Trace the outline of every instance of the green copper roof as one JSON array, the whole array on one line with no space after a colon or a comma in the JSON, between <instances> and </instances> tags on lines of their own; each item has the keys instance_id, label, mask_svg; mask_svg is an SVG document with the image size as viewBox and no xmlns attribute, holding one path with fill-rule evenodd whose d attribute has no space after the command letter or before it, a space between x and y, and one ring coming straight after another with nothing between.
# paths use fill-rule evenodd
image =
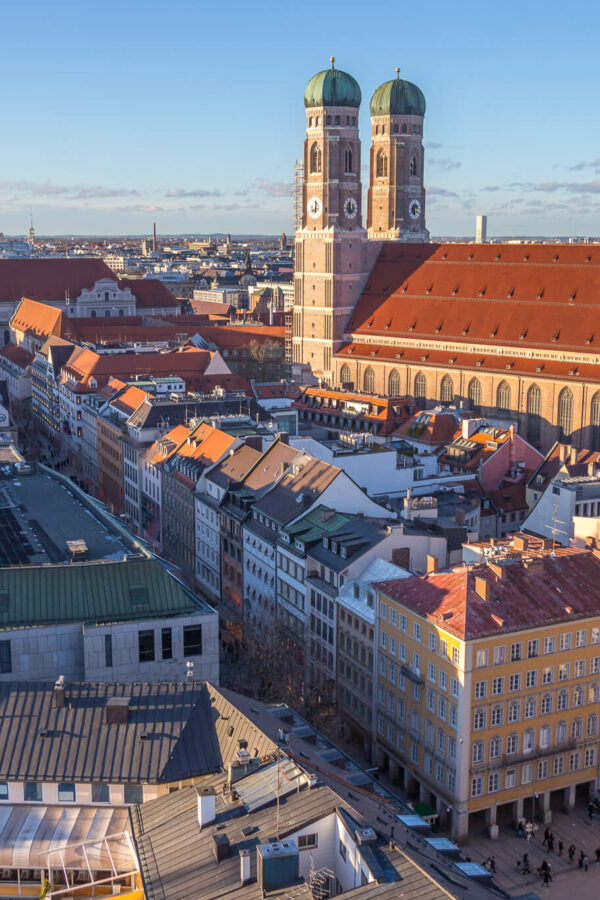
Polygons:
<instances>
[{"instance_id":1,"label":"green copper roof","mask_svg":"<svg viewBox=\"0 0 600 900\"><path fill-rule=\"evenodd\" d=\"M406 115L425 116L426 104L424 95L418 87L410 82L397 78L382 84L374 93L370 105L370 116L387 115Z\"/></svg>"},{"instance_id":2,"label":"green copper roof","mask_svg":"<svg viewBox=\"0 0 600 900\"><path fill-rule=\"evenodd\" d=\"M361 98L360 88L356 80L350 75L340 70L336 70L332 64L331 68L318 73L309 81L304 94L305 108L318 107L349 107L360 108Z\"/></svg>"}]
</instances>

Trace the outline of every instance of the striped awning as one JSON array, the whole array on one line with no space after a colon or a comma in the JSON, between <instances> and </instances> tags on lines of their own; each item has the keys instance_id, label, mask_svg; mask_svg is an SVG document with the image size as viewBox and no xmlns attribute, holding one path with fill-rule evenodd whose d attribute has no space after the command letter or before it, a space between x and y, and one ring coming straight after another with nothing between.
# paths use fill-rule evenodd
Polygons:
<instances>
[{"instance_id":1,"label":"striped awning","mask_svg":"<svg viewBox=\"0 0 600 900\"><path fill-rule=\"evenodd\" d=\"M35 805L18 805L0 805L0 868L46 868L50 866L74 869L87 869L85 853L92 869L103 870L112 870L111 859L118 871L127 872L138 867L124 832L129 831L128 808L74 807ZM62 850L62 856L56 853L46 851ZM86 844L84 855L81 844Z\"/></svg>"}]
</instances>

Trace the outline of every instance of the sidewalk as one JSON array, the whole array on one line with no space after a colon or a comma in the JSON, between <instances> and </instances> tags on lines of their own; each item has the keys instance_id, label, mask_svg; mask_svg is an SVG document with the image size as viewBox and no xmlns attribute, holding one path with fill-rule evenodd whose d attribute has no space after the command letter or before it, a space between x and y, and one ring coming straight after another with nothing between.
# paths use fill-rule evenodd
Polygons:
<instances>
[{"instance_id":1,"label":"sidewalk","mask_svg":"<svg viewBox=\"0 0 600 900\"><path fill-rule=\"evenodd\" d=\"M578 806L572 815L557 812L553 812L553 821L548 827L554 835L555 853L548 853L542 844L545 826L540 824L535 838L528 842L525 838L519 838L511 827L501 826L498 840L492 841L484 834L471 836L462 848L464 854L470 855L473 861L481 863L493 854L496 861L496 883L512 896L533 892L555 898L576 898L580 900L597 900L600 896L600 866L595 864L596 856L595 851L600 845L600 817L595 815L593 821L589 821L585 806ZM551 863L553 880L547 890L536 873L545 857ZM534 873L524 877L517 869L516 864L526 851L528 855ZM580 850L584 851L590 861L589 871L579 870L577 863ZM569 863L567 852L570 843L575 844L576 850L573 864ZM556 852L559 839L563 840L564 848L563 856L559 857Z\"/></svg>"}]
</instances>

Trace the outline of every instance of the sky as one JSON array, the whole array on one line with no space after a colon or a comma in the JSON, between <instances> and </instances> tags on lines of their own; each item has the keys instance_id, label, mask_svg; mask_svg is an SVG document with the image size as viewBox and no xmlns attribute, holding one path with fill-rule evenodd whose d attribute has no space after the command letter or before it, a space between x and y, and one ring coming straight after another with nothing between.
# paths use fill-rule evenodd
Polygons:
<instances>
[{"instance_id":1,"label":"sky","mask_svg":"<svg viewBox=\"0 0 600 900\"><path fill-rule=\"evenodd\" d=\"M156 220L159 233L275 233L293 231L293 180L295 159L302 156L305 119L302 93L311 75L329 66L329 57L358 80L362 90L363 186L367 180L369 98L377 87L394 76L395 67L423 90L428 104L424 125L427 225L432 235L473 235L476 213L487 214L489 235L600 235L600 118L598 114L600 3L548 0L505 0L501 3L403 0L307 0L303 2L176 0L29 1L23 4L0 0L0 232L22 235L29 227L30 209L39 234L146 234Z\"/></svg>"}]
</instances>

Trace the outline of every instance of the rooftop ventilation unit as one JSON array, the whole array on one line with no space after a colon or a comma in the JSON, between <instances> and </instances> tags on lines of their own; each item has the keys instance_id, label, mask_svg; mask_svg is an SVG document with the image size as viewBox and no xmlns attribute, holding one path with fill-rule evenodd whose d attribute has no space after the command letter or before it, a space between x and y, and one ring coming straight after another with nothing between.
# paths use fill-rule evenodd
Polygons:
<instances>
[{"instance_id":1,"label":"rooftop ventilation unit","mask_svg":"<svg viewBox=\"0 0 600 900\"><path fill-rule=\"evenodd\" d=\"M261 892L266 892L283 889L292 885L299 880L299 853L295 841L291 840L263 844L257 847L257 869L258 885Z\"/></svg>"}]
</instances>

